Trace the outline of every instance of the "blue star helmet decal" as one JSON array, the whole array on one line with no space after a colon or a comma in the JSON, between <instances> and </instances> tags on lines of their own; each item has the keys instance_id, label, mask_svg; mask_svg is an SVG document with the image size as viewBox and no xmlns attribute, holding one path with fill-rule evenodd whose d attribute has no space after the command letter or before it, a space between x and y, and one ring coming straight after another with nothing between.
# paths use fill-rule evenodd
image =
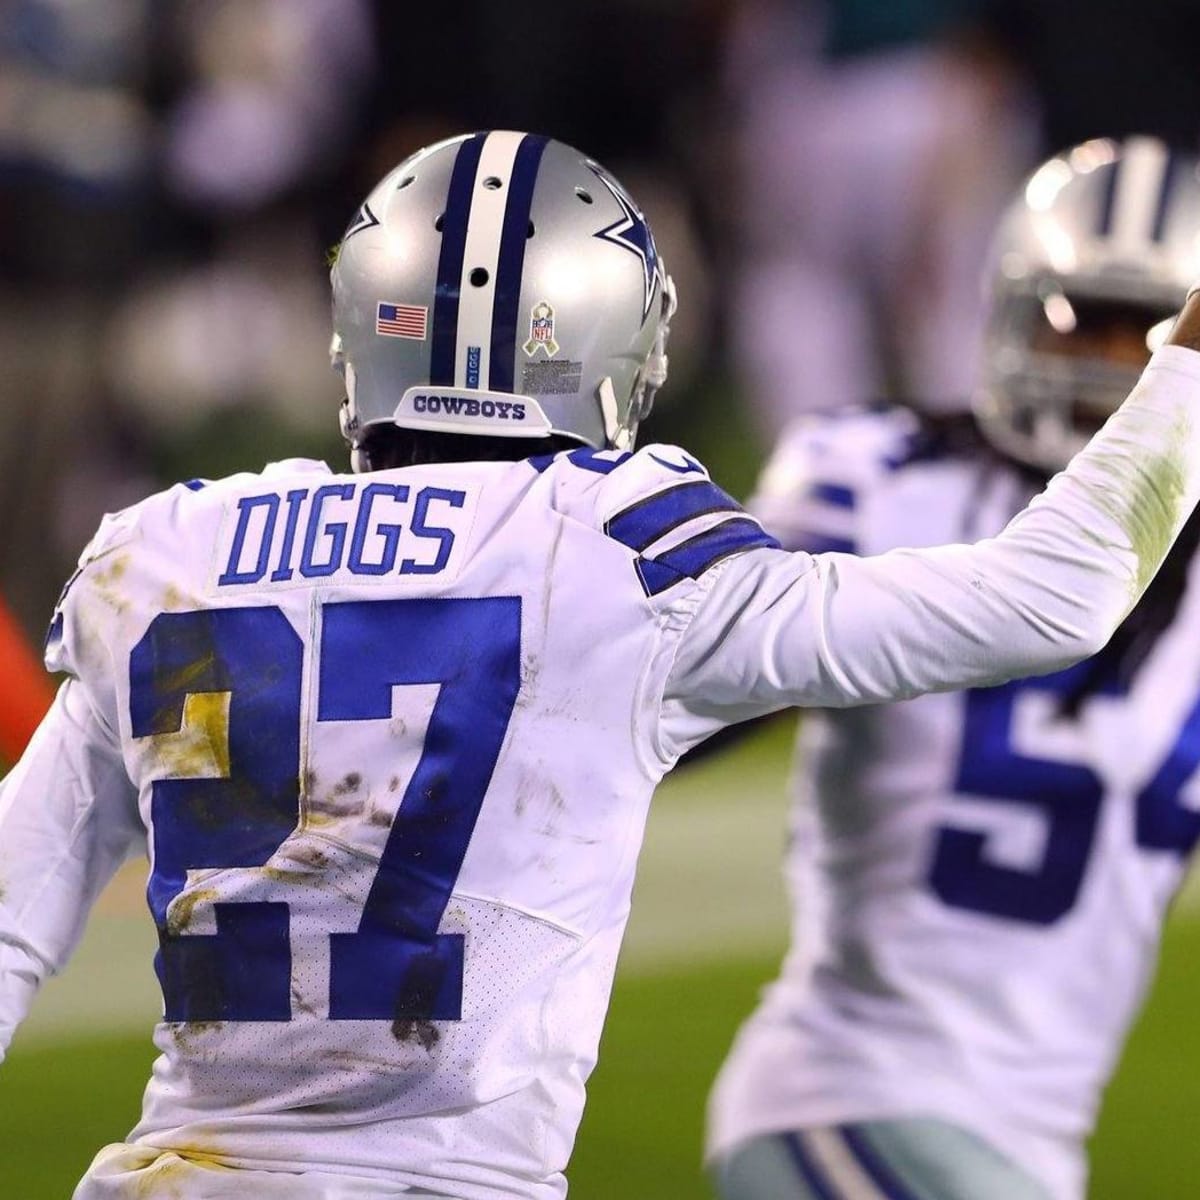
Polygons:
<instances>
[{"instance_id":1,"label":"blue star helmet decal","mask_svg":"<svg viewBox=\"0 0 1200 1200\"><path fill-rule=\"evenodd\" d=\"M593 236L612 243L634 254L641 262L644 289L642 318L644 322L649 313L656 278L661 270L653 237L644 216L631 199L597 164L589 162L588 166L612 196L622 211L622 217Z\"/></svg>"},{"instance_id":2,"label":"blue star helmet decal","mask_svg":"<svg viewBox=\"0 0 1200 1200\"><path fill-rule=\"evenodd\" d=\"M365 200L343 234L343 242L355 234L363 230L379 224L379 220L371 210Z\"/></svg>"}]
</instances>

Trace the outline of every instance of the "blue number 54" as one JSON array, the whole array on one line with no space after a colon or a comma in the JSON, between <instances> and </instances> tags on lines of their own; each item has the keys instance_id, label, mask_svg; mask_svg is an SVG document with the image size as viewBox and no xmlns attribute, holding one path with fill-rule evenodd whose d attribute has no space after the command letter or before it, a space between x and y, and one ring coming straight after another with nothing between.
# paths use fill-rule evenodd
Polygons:
<instances>
[{"instance_id":1,"label":"blue number 54","mask_svg":"<svg viewBox=\"0 0 1200 1200\"><path fill-rule=\"evenodd\" d=\"M1086 874L1105 788L1092 767L1037 758L1014 751L1011 743L1013 708L1021 694L1034 689L1059 696L1071 690L1081 666L1055 674L967 692L960 764L954 786L955 804L965 807L978 797L1038 813L1045 820L1046 836L1041 862L1029 869L1004 866L987 858L988 833L945 825L938 829L929 878L932 889L946 905L1043 926L1057 921L1074 907ZM1200 814L1180 804L1179 793L1200 762L1200 701L1186 717L1165 761L1136 796L1135 839L1140 848L1188 854L1200 835Z\"/></svg>"}]
</instances>

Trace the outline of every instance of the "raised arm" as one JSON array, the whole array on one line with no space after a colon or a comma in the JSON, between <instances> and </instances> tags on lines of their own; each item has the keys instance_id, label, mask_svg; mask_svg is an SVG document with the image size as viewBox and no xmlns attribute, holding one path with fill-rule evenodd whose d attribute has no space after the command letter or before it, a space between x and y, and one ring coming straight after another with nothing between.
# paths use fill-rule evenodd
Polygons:
<instances>
[{"instance_id":1,"label":"raised arm","mask_svg":"<svg viewBox=\"0 0 1200 1200\"><path fill-rule=\"evenodd\" d=\"M757 550L730 560L704 600L681 645L664 694L663 750L675 754L726 724L788 705L841 706L907 698L920 693L986 685L1054 670L1094 653L1104 645L1147 586L1200 495L1200 299L1192 295L1166 345L1154 357L1133 393L1080 454L999 536L974 545L896 551L873 558Z\"/></svg>"}]
</instances>

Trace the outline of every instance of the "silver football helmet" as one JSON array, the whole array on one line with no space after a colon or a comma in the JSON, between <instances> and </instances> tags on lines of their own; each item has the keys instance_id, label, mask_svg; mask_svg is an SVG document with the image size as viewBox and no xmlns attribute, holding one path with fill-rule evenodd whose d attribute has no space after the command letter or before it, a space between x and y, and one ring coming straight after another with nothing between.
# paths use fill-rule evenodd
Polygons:
<instances>
[{"instance_id":1,"label":"silver football helmet","mask_svg":"<svg viewBox=\"0 0 1200 1200\"><path fill-rule=\"evenodd\" d=\"M424 148L393 169L370 193L345 231L332 269L333 317L332 364L346 382L341 422L356 471L363 466L360 442L370 427L385 424L488 436L534 437L565 436L595 448L629 447L667 373L666 340L676 297L644 216L623 187L600 165L563 143L532 134L500 131L461 136Z\"/></svg>"},{"instance_id":2,"label":"silver football helmet","mask_svg":"<svg viewBox=\"0 0 1200 1200\"><path fill-rule=\"evenodd\" d=\"M1033 173L1001 222L993 253L992 298L976 412L986 436L1005 454L1045 471L1058 471L1129 393L1149 355L1165 338L1191 284L1200 274L1200 178L1195 158L1173 152L1156 139L1137 137L1122 142L1091 140L1048 160Z\"/></svg>"}]
</instances>

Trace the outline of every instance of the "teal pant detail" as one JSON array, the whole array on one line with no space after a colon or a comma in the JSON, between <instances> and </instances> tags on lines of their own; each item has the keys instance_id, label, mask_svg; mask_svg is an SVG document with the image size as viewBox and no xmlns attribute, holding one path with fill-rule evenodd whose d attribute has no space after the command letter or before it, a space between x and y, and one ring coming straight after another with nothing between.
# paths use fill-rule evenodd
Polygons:
<instances>
[{"instance_id":1,"label":"teal pant detail","mask_svg":"<svg viewBox=\"0 0 1200 1200\"><path fill-rule=\"evenodd\" d=\"M1051 1200L1041 1184L977 1136L949 1123L928 1118L865 1122L772 1134L743 1143L713 1165L711 1176L721 1200Z\"/></svg>"}]
</instances>

